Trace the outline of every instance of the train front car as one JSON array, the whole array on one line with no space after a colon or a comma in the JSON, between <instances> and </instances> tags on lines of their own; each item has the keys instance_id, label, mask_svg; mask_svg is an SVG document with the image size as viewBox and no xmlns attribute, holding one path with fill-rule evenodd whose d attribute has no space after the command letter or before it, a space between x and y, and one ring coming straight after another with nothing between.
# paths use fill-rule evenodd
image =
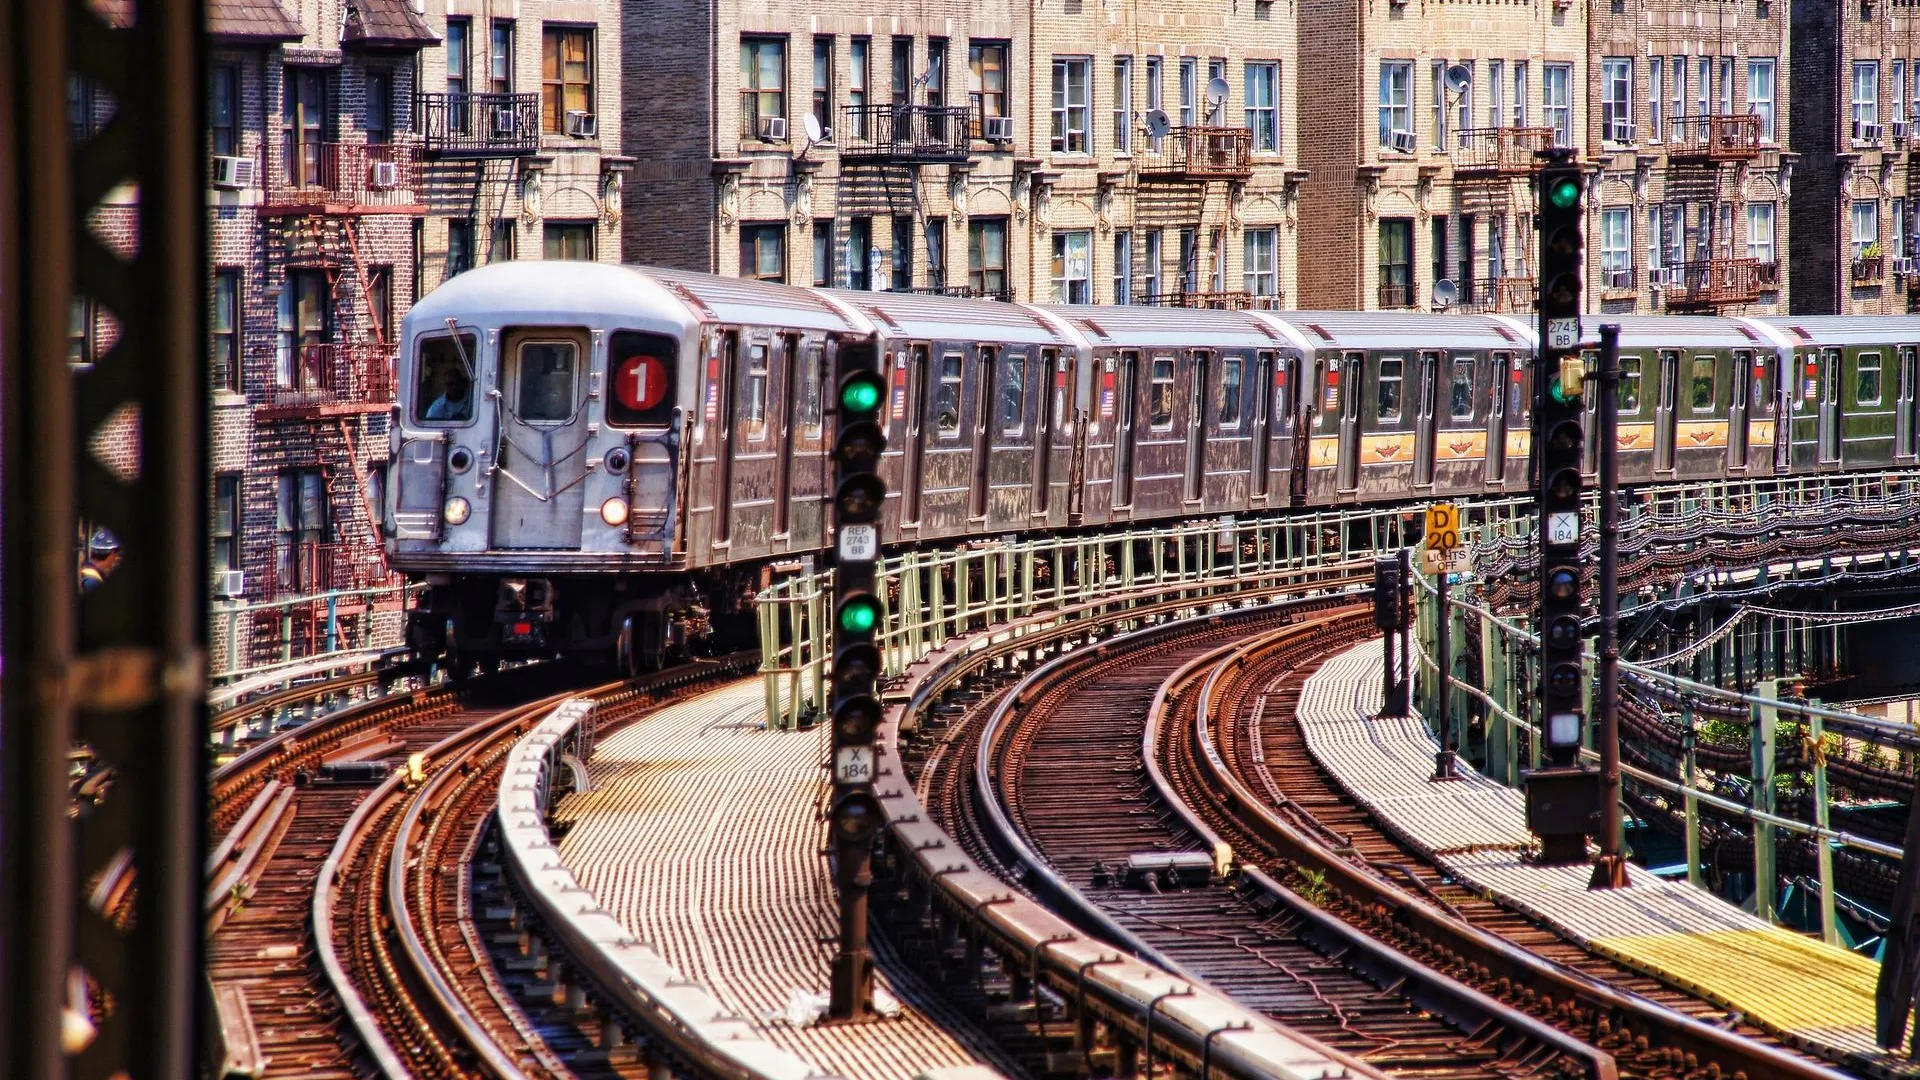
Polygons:
<instances>
[{"instance_id":1,"label":"train front car","mask_svg":"<svg viewBox=\"0 0 1920 1080\"><path fill-rule=\"evenodd\" d=\"M421 300L404 320L383 525L391 568L428 585L407 616L407 642L418 657L439 659L459 673L509 657L579 654L612 657L631 670L658 659L669 639L669 612L689 602L680 536L685 417L690 415L701 323L682 300L642 272L609 265L565 261L497 264L460 275Z\"/></svg>"}]
</instances>

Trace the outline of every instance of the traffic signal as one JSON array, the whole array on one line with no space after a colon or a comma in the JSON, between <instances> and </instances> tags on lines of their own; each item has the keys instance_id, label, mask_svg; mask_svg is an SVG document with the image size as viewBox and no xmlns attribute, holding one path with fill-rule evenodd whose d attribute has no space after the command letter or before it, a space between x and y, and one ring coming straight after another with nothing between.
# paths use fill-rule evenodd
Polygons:
<instances>
[{"instance_id":1,"label":"traffic signal","mask_svg":"<svg viewBox=\"0 0 1920 1080\"><path fill-rule=\"evenodd\" d=\"M1580 320L1584 273L1584 174L1568 153L1556 156L1542 172L1538 224L1542 289L1539 305L1540 345L1535 375L1535 436L1541 551L1540 571L1541 689L1548 756L1555 767L1575 764L1584 728L1581 613L1582 591L1580 562L1583 445L1581 396L1584 391L1584 370L1580 350Z\"/></svg>"},{"instance_id":2,"label":"traffic signal","mask_svg":"<svg viewBox=\"0 0 1920 1080\"><path fill-rule=\"evenodd\" d=\"M829 813L840 897L840 943L831 968L829 1014L836 1019L858 1019L871 1010L871 960L866 943L866 904L872 843L881 822L881 807L872 790L877 760L875 741L882 713L875 686L882 659L873 639L884 614L876 588L879 524L887 489L877 470L887 442L882 424L887 390L875 348L869 341L840 345L835 399L834 588L831 629L833 660L829 714L831 726L833 798Z\"/></svg>"},{"instance_id":3,"label":"traffic signal","mask_svg":"<svg viewBox=\"0 0 1920 1080\"><path fill-rule=\"evenodd\" d=\"M1389 556L1375 559L1374 568L1374 619L1377 630L1390 631L1399 629L1404 619L1406 596L1397 557Z\"/></svg>"}]
</instances>

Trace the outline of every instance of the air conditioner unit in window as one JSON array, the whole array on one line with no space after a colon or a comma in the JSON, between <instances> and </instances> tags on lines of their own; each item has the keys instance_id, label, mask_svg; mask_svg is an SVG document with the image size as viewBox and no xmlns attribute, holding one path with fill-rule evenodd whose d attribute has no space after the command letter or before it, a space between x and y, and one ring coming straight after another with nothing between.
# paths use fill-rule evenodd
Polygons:
<instances>
[{"instance_id":1,"label":"air conditioner unit in window","mask_svg":"<svg viewBox=\"0 0 1920 1080\"><path fill-rule=\"evenodd\" d=\"M1389 132L1388 144L1391 149L1404 153L1413 153L1416 149L1416 135L1411 131L1395 129Z\"/></svg>"},{"instance_id":2,"label":"air conditioner unit in window","mask_svg":"<svg viewBox=\"0 0 1920 1080\"><path fill-rule=\"evenodd\" d=\"M566 134L573 137L586 138L596 137L597 127L595 114L583 111L567 111L565 118L565 126Z\"/></svg>"},{"instance_id":3,"label":"air conditioner unit in window","mask_svg":"<svg viewBox=\"0 0 1920 1080\"><path fill-rule=\"evenodd\" d=\"M1633 271L1629 269L1604 270L1605 288L1610 289L1621 289L1630 288L1633 283Z\"/></svg>"},{"instance_id":4,"label":"air conditioner unit in window","mask_svg":"<svg viewBox=\"0 0 1920 1080\"><path fill-rule=\"evenodd\" d=\"M243 596L245 592L245 573L240 570L222 570L215 573L213 593L218 597L235 598Z\"/></svg>"},{"instance_id":5,"label":"air conditioner unit in window","mask_svg":"<svg viewBox=\"0 0 1920 1080\"><path fill-rule=\"evenodd\" d=\"M1906 276L1915 273L1915 259L1911 257L1896 257L1893 261L1893 272L1897 275Z\"/></svg>"},{"instance_id":6,"label":"air conditioner unit in window","mask_svg":"<svg viewBox=\"0 0 1920 1080\"><path fill-rule=\"evenodd\" d=\"M371 163L369 170L369 187L378 190L390 190L398 185L398 164L392 161L378 161Z\"/></svg>"},{"instance_id":7,"label":"air conditioner unit in window","mask_svg":"<svg viewBox=\"0 0 1920 1080\"><path fill-rule=\"evenodd\" d=\"M1909 137L1911 129L1911 121L1903 120L1896 120L1891 123L1891 137L1897 141L1904 141Z\"/></svg>"},{"instance_id":8,"label":"air conditioner unit in window","mask_svg":"<svg viewBox=\"0 0 1920 1080\"><path fill-rule=\"evenodd\" d=\"M1611 141L1625 145L1638 144L1637 124L1616 122L1612 126Z\"/></svg>"},{"instance_id":9,"label":"air conditioner unit in window","mask_svg":"<svg viewBox=\"0 0 1920 1080\"><path fill-rule=\"evenodd\" d=\"M211 182L214 187L225 190L240 190L253 186L256 176L257 163L254 158L233 156L216 156L212 158Z\"/></svg>"},{"instance_id":10,"label":"air conditioner unit in window","mask_svg":"<svg viewBox=\"0 0 1920 1080\"><path fill-rule=\"evenodd\" d=\"M1860 143L1878 143L1882 138L1882 125L1875 123L1855 122L1853 126L1853 141Z\"/></svg>"},{"instance_id":11,"label":"air conditioner unit in window","mask_svg":"<svg viewBox=\"0 0 1920 1080\"><path fill-rule=\"evenodd\" d=\"M519 119L517 109L511 106L497 106L492 109L492 129L495 137L515 137L519 131Z\"/></svg>"},{"instance_id":12,"label":"air conditioner unit in window","mask_svg":"<svg viewBox=\"0 0 1920 1080\"><path fill-rule=\"evenodd\" d=\"M1012 142L1014 135L1014 118L1009 116L989 116L982 119L982 137L988 141L998 143Z\"/></svg>"},{"instance_id":13,"label":"air conditioner unit in window","mask_svg":"<svg viewBox=\"0 0 1920 1080\"><path fill-rule=\"evenodd\" d=\"M787 121L785 117L760 117L757 122L756 134L758 138L768 141L785 141L787 137Z\"/></svg>"}]
</instances>

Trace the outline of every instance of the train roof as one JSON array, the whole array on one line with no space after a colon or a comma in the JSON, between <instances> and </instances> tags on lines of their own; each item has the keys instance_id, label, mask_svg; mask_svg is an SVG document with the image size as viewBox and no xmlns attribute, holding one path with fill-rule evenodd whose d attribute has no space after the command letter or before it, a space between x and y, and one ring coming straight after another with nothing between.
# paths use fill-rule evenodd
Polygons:
<instances>
[{"instance_id":1,"label":"train roof","mask_svg":"<svg viewBox=\"0 0 1920 1080\"><path fill-rule=\"evenodd\" d=\"M1096 347L1117 345L1143 348L1170 347L1290 347L1296 344L1272 326L1243 311L1144 306L1045 305L1041 309L1087 336Z\"/></svg>"},{"instance_id":2,"label":"train roof","mask_svg":"<svg viewBox=\"0 0 1920 1080\"><path fill-rule=\"evenodd\" d=\"M1892 342L1920 342L1920 316L1891 315L1887 316L1828 316L1772 317L1754 320L1776 328L1793 344L1809 343L1826 345L1881 344Z\"/></svg>"},{"instance_id":3,"label":"train roof","mask_svg":"<svg viewBox=\"0 0 1920 1080\"><path fill-rule=\"evenodd\" d=\"M406 333L426 331L443 326L448 317L467 324L478 320L501 326L522 322L549 323L570 318L591 324L647 315L646 321L685 324L690 322L685 304L644 274L613 264L573 261L510 261L491 264L461 273L419 299L405 318Z\"/></svg>"},{"instance_id":4,"label":"train roof","mask_svg":"<svg viewBox=\"0 0 1920 1080\"><path fill-rule=\"evenodd\" d=\"M1699 315L1671 316L1645 315L1590 315L1582 318L1583 341L1597 343L1601 324L1617 324L1621 327L1620 344L1622 349L1641 350L1662 348L1751 348L1772 344L1762 332L1741 319Z\"/></svg>"},{"instance_id":5,"label":"train roof","mask_svg":"<svg viewBox=\"0 0 1920 1080\"><path fill-rule=\"evenodd\" d=\"M749 326L773 324L784 328L809 329L865 335L874 329L865 319L826 299L820 290L688 271L635 266L635 271L655 280L672 293L699 318Z\"/></svg>"},{"instance_id":6,"label":"train roof","mask_svg":"<svg viewBox=\"0 0 1920 1080\"><path fill-rule=\"evenodd\" d=\"M1399 311L1297 311L1263 313L1293 326L1316 349L1340 349L1407 350L1414 347L1456 350L1529 349L1534 343L1524 324L1510 323L1495 316L1434 314Z\"/></svg>"},{"instance_id":7,"label":"train roof","mask_svg":"<svg viewBox=\"0 0 1920 1080\"><path fill-rule=\"evenodd\" d=\"M1020 304L899 292L876 292L833 289L817 291L851 307L873 322L888 336L930 341L971 341L986 340L1016 344L1057 345L1071 347L1083 344L1035 309Z\"/></svg>"}]
</instances>

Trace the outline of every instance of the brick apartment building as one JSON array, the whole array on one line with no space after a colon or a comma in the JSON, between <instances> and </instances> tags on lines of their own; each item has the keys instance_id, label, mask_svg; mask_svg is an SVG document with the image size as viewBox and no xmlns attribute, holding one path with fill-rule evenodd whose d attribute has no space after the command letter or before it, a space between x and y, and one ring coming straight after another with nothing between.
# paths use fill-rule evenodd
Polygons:
<instances>
[{"instance_id":1,"label":"brick apartment building","mask_svg":"<svg viewBox=\"0 0 1920 1080\"><path fill-rule=\"evenodd\" d=\"M398 629L398 596L375 599L365 591L394 583L385 567L377 524L399 322L416 298L459 271L491 258L616 258L619 250L618 156L599 151L618 142L615 84L598 73L618 70L618 10L610 3L406 0L211 0L209 5L210 303L214 394L211 480L215 671L241 669L343 643L385 639Z\"/></svg>"}]
</instances>

